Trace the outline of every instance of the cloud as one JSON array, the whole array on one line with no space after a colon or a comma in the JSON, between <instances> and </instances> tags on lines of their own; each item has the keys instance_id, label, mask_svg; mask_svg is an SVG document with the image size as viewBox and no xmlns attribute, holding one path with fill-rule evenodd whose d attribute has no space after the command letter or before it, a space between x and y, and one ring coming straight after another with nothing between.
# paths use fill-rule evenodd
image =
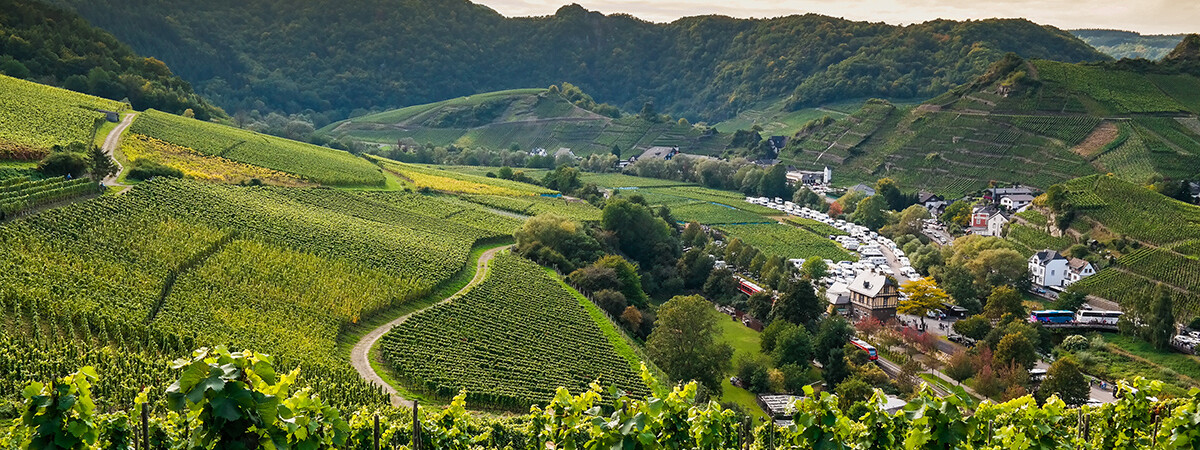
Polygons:
<instances>
[{"instance_id":1,"label":"cloud","mask_svg":"<svg viewBox=\"0 0 1200 450\"><path fill-rule=\"evenodd\" d=\"M668 22L681 17L710 14L719 14L737 17L776 17L794 14L815 13L856 20L881 21L896 24L917 23L940 18L954 20L1021 17L1065 29L1088 28L1110 28L1136 31L1148 34L1164 34L1200 32L1200 1L1158 0L1143 0L1136 2L1114 2L1110 0L909 0L760 0L756 1L696 0L474 0L490 7L507 16L537 16L553 14L564 2L575 1L588 9L607 13L628 13L643 19L658 22Z\"/></svg>"}]
</instances>

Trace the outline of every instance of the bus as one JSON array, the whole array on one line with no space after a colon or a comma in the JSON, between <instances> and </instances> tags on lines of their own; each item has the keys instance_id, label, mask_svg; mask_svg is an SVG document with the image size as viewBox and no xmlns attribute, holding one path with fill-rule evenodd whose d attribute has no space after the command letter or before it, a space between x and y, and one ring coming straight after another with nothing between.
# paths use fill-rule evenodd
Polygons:
<instances>
[{"instance_id":1,"label":"bus","mask_svg":"<svg viewBox=\"0 0 1200 450\"><path fill-rule=\"evenodd\" d=\"M1116 325L1123 313L1119 311L1085 310L1078 312L1076 319L1077 322L1083 324L1093 324Z\"/></svg>"},{"instance_id":2,"label":"bus","mask_svg":"<svg viewBox=\"0 0 1200 450\"><path fill-rule=\"evenodd\" d=\"M1075 322L1075 313L1067 310L1042 310L1040 311L1032 311L1029 320L1031 322L1036 322L1054 324L1065 324Z\"/></svg>"},{"instance_id":3,"label":"bus","mask_svg":"<svg viewBox=\"0 0 1200 450\"><path fill-rule=\"evenodd\" d=\"M868 354L868 360L874 361L878 359L878 356L876 348L864 341L859 339L850 339L850 343L864 351Z\"/></svg>"}]
</instances>

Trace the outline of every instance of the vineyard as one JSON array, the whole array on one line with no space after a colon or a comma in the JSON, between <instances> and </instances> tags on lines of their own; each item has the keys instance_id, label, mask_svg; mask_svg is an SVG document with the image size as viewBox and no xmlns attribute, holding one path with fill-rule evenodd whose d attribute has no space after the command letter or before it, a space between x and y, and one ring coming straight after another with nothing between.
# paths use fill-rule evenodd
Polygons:
<instances>
[{"instance_id":1,"label":"vineyard","mask_svg":"<svg viewBox=\"0 0 1200 450\"><path fill-rule=\"evenodd\" d=\"M926 385L899 411L887 412L887 396L875 390L866 401L844 409L836 395L807 388L793 404L793 420L786 424L746 422L741 415L714 402L699 402L696 383L666 387L647 374L642 375L651 388L648 396L614 394L595 384L574 395L560 387L544 408L534 407L522 416L504 418L472 416L465 409L470 392L458 393L448 408L411 410L382 407L338 408L300 388L279 370L286 366L267 355L218 349L200 349L179 363L196 371L157 378L132 405L96 401L93 390L124 374L85 365L64 378L43 378L23 389L30 400L19 407L23 418L0 421L0 447L28 448L31 442L70 442L78 447L129 448L145 443L166 448L209 446L228 449L245 437L291 443L287 448L507 449L516 450L625 448L632 449L872 449L885 450L950 448L964 450L1005 449L1130 449L1175 450L1194 449L1200 432L1200 390L1175 398L1166 397L1163 383L1136 378L1116 383L1117 401L1100 406L1070 407L1054 396L1041 404L1028 394L1002 403L973 403L956 396L937 398ZM255 402L228 401L236 393L262 400ZM69 395L49 395L48 384ZM206 412L225 404L221 417ZM163 402L160 396L166 390L175 401ZM125 358L131 364L147 363Z\"/></svg>"},{"instance_id":2,"label":"vineyard","mask_svg":"<svg viewBox=\"0 0 1200 450\"><path fill-rule=\"evenodd\" d=\"M1140 275L1186 290L1200 293L1200 261L1167 250L1145 247L1123 256L1117 261L1120 266Z\"/></svg>"},{"instance_id":3,"label":"vineyard","mask_svg":"<svg viewBox=\"0 0 1200 450\"><path fill-rule=\"evenodd\" d=\"M488 278L463 296L418 313L386 335L381 343L383 357L398 374L415 388L443 398L466 389L468 404L520 410L551 400L560 385L575 393L582 392L594 380L621 388L641 398L647 392L634 369L636 362L621 356L580 301L538 265L511 254L502 254L492 261Z\"/></svg>"},{"instance_id":4,"label":"vineyard","mask_svg":"<svg viewBox=\"0 0 1200 450\"><path fill-rule=\"evenodd\" d=\"M96 183L86 178L68 179L62 177L34 181L22 178L0 179L0 220L13 217L25 210L90 194L96 194L101 191Z\"/></svg>"},{"instance_id":5,"label":"vineyard","mask_svg":"<svg viewBox=\"0 0 1200 450\"><path fill-rule=\"evenodd\" d=\"M683 204L670 206L672 216L678 221L686 223L691 222L696 222L707 225L728 224L769 223L772 222L762 216L724 205L704 202L692 202Z\"/></svg>"},{"instance_id":6,"label":"vineyard","mask_svg":"<svg viewBox=\"0 0 1200 450\"><path fill-rule=\"evenodd\" d=\"M816 257L832 260L836 262L855 259L835 242L824 237L793 226L780 224L750 224L748 225L729 225L717 227L720 231L728 235L730 239L737 238L763 252L768 255L776 255L791 259L796 258L806 259Z\"/></svg>"},{"instance_id":7,"label":"vineyard","mask_svg":"<svg viewBox=\"0 0 1200 450\"><path fill-rule=\"evenodd\" d=\"M1083 215L1096 221L1113 233L1127 235L1138 240L1157 245L1166 245L1181 241L1200 239L1200 207L1173 200L1141 186L1111 177L1098 175L1073 180L1064 184L1068 192L1068 201L1082 210Z\"/></svg>"},{"instance_id":8,"label":"vineyard","mask_svg":"<svg viewBox=\"0 0 1200 450\"><path fill-rule=\"evenodd\" d=\"M669 187L645 188L629 191L628 194L642 194L650 204L660 203L670 205L674 203L684 203L694 201L707 202L725 205L759 215L778 215L779 211L763 206L745 202L745 196L738 192L724 191L697 186L678 186ZM654 201L655 196L662 196Z\"/></svg>"},{"instance_id":9,"label":"vineyard","mask_svg":"<svg viewBox=\"0 0 1200 450\"><path fill-rule=\"evenodd\" d=\"M101 109L113 111L119 111L128 107L122 103L0 75L0 125L0 159L37 160L46 155L54 145L64 146L73 142L91 143L99 121L104 120L105 114L95 111Z\"/></svg>"},{"instance_id":10,"label":"vineyard","mask_svg":"<svg viewBox=\"0 0 1200 450\"><path fill-rule=\"evenodd\" d=\"M149 110L139 115L130 129L131 133L150 137L192 150L208 156L214 156L295 175L305 180L321 184L339 186L383 186L385 179L379 168L346 152L261 134L217 124L195 120L153 110Z\"/></svg>"},{"instance_id":11,"label":"vineyard","mask_svg":"<svg viewBox=\"0 0 1200 450\"><path fill-rule=\"evenodd\" d=\"M419 105L358 117L326 126L318 131L331 137L343 137L376 144L395 145L398 141L439 146L453 145L472 148L506 149L513 145L528 150L543 148L553 152L560 148L568 148L577 155L608 154L614 145L626 151L642 149L658 145L679 146L694 154L719 155L730 141L727 135L708 133L699 128L672 122L654 123L629 114L616 120L584 110L556 95L546 93L545 89L520 89L479 94L423 105Z\"/></svg>"},{"instance_id":12,"label":"vineyard","mask_svg":"<svg viewBox=\"0 0 1200 450\"><path fill-rule=\"evenodd\" d=\"M788 216L785 221L798 227L802 228L819 236L840 236L849 234L844 231L826 223L810 219L794 216Z\"/></svg>"},{"instance_id":13,"label":"vineyard","mask_svg":"<svg viewBox=\"0 0 1200 450\"><path fill-rule=\"evenodd\" d=\"M403 178L418 188L425 188L448 193L511 196L525 196L557 193L555 191L530 184L508 180L468 174L444 169L434 166L425 166L402 163L378 157L371 157L374 161L386 170Z\"/></svg>"},{"instance_id":14,"label":"vineyard","mask_svg":"<svg viewBox=\"0 0 1200 450\"><path fill-rule=\"evenodd\" d=\"M1146 75L1130 71L1110 69L1103 67L1039 60L1033 62L1041 79L1046 82L1063 85L1073 92L1080 93L1099 103L1103 114L1153 113L1158 112L1184 112L1190 109L1162 90Z\"/></svg>"},{"instance_id":15,"label":"vineyard","mask_svg":"<svg viewBox=\"0 0 1200 450\"><path fill-rule=\"evenodd\" d=\"M121 150L128 161L145 159L178 169L188 178L229 183L240 183L255 179L259 180L266 184L286 186L305 186L311 184L292 174L243 163L220 157L206 155L189 148L176 145L146 136L131 133L122 137Z\"/></svg>"},{"instance_id":16,"label":"vineyard","mask_svg":"<svg viewBox=\"0 0 1200 450\"><path fill-rule=\"evenodd\" d=\"M0 298L29 315L64 326L60 321L83 314L122 330L136 328L177 337L201 345L225 343L268 349L279 356L358 383L355 373L335 356L337 340L345 327L379 312L415 300L462 268L475 241L510 235L521 223L515 219L488 213L467 202L394 192L352 192L335 190L217 185L185 180L154 179L122 195L104 197L51 210L0 226ZM359 393L361 388L345 388L345 393L325 392L331 399Z\"/></svg>"},{"instance_id":17,"label":"vineyard","mask_svg":"<svg viewBox=\"0 0 1200 450\"><path fill-rule=\"evenodd\" d=\"M896 108L889 103L880 101L868 101L862 108L850 115L831 122L793 140L782 153L781 158L805 170L820 170L826 166L837 167L855 155L855 149L868 138L876 133L890 118L898 113Z\"/></svg>"},{"instance_id":18,"label":"vineyard","mask_svg":"<svg viewBox=\"0 0 1200 450\"><path fill-rule=\"evenodd\" d=\"M1046 232L1041 229L1017 223L1014 223L1009 226L1009 230L1006 236L1009 240L1017 244L1024 255L1029 256L1038 251L1049 249L1060 251L1065 250L1075 242L1067 237L1055 237Z\"/></svg>"},{"instance_id":19,"label":"vineyard","mask_svg":"<svg viewBox=\"0 0 1200 450\"><path fill-rule=\"evenodd\" d=\"M555 214L580 221L599 221L601 217L601 210L587 202L562 198L531 196L514 197L491 195L464 195L460 197L466 201L487 207L526 216L534 216L544 214Z\"/></svg>"}]
</instances>

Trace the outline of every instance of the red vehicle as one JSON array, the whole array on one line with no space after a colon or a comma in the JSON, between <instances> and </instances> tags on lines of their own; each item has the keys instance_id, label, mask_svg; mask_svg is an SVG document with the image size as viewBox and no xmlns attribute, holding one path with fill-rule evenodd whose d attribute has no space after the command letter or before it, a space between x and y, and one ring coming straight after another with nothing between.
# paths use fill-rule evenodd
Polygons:
<instances>
[{"instance_id":1,"label":"red vehicle","mask_svg":"<svg viewBox=\"0 0 1200 450\"><path fill-rule=\"evenodd\" d=\"M738 290L744 294L749 296L764 291L761 287L741 277L737 277L738 281Z\"/></svg>"},{"instance_id":2,"label":"red vehicle","mask_svg":"<svg viewBox=\"0 0 1200 450\"><path fill-rule=\"evenodd\" d=\"M869 360L873 361L878 359L878 356L876 348L866 342L859 339L850 339L850 343L862 350L867 352Z\"/></svg>"}]
</instances>

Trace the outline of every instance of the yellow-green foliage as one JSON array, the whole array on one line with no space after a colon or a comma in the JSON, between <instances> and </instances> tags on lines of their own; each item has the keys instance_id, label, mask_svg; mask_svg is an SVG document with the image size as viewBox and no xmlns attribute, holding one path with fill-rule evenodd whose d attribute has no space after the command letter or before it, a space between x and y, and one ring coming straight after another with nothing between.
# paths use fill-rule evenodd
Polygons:
<instances>
[{"instance_id":1,"label":"yellow-green foliage","mask_svg":"<svg viewBox=\"0 0 1200 450\"><path fill-rule=\"evenodd\" d=\"M232 160L292 174L306 180L326 185L349 186L383 186L385 179L379 168L346 152L261 134L217 124L190 119L153 110L149 110L138 117L131 128L131 132L159 139L181 147L187 147L206 155L223 157Z\"/></svg>"},{"instance_id":2,"label":"yellow-green foliage","mask_svg":"<svg viewBox=\"0 0 1200 450\"><path fill-rule=\"evenodd\" d=\"M65 145L75 142L90 143L96 127L96 119L104 119L104 114L95 110L100 109L116 111L125 108L122 103L0 75L0 159L37 159L55 145Z\"/></svg>"}]
</instances>

